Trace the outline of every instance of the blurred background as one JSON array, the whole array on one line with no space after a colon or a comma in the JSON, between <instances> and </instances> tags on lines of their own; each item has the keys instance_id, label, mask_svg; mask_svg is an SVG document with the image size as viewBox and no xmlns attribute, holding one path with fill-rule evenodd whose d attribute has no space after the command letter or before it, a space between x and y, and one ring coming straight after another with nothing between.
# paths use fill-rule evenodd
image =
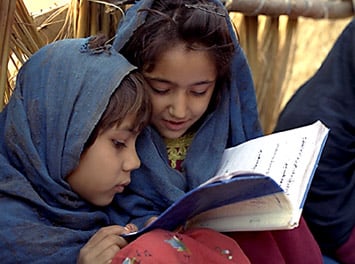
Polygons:
<instances>
[{"instance_id":1,"label":"blurred background","mask_svg":"<svg viewBox=\"0 0 355 264\"><path fill-rule=\"evenodd\" d=\"M253 74L261 122L265 133L272 132L278 116L285 104L296 90L315 73L342 31L353 18L354 14L354 1L350 0L240 0L224 0L224 4L228 10L238 32L241 44L247 56ZM83 37L102 32L110 37L114 36L117 25L132 1L108 0L49 0L41 1L19 0L0 0L0 112L7 103L15 86L16 75L18 70L27 59L42 46L59 39Z\"/></svg>"}]
</instances>

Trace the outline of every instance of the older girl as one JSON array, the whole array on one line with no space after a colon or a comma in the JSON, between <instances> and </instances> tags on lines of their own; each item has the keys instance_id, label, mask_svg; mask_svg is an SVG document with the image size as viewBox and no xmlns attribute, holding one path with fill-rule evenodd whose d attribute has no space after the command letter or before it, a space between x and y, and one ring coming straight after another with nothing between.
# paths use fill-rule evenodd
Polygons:
<instances>
[{"instance_id":1,"label":"older girl","mask_svg":"<svg viewBox=\"0 0 355 264\"><path fill-rule=\"evenodd\" d=\"M142 0L129 9L125 18L118 29L114 47L121 52L142 71L151 86L150 91L153 107L151 126L143 131L137 141L139 142L137 150L142 162L141 168L132 173L132 184L120 197L118 203L140 228L151 221L185 193L213 176L217 169L224 149L261 135L253 84L248 64L238 41L227 11L219 0ZM320 251L305 222L301 221L300 227L292 231L231 233L227 234L238 242L252 263L322 263Z\"/></svg>"}]
</instances>

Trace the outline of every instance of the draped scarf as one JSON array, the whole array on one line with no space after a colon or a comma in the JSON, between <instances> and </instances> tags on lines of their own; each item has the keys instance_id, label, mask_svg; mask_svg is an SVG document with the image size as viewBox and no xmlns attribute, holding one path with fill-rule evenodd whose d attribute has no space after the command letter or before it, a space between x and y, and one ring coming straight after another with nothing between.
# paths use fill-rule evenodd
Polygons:
<instances>
[{"instance_id":1,"label":"draped scarf","mask_svg":"<svg viewBox=\"0 0 355 264\"><path fill-rule=\"evenodd\" d=\"M239 44L227 11L219 0L212 1L224 10L227 24L235 46L235 52L231 67L231 78L224 87L217 87L223 90L222 99L215 111L205 118L204 122L198 130L187 152L183 166L184 170L182 173L169 167L166 147L160 135L152 127L148 127L142 132L137 141L137 151L141 161L141 167L132 173L132 181L127 191L123 194L118 195L116 201L119 206L124 209L134 223L141 227L150 216L161 214L165 209L187 192L213 176L217 170L223 152L226 147L236 145L262 134L259 122L254 88L249 66L246 60L245 55ZM115 49L120 50L134 33L135 29L145 22L147 12L137 12L141 9L151 7L154 0L141 0L131 7L118 27L113 45Z\"/></svg>"},{"instance_id":2,"label":"draped scarf","mask_svg":"<svg viewBox=\"0 0 355 264\"><path fill-rule=\"evenodd\" d=\"M340 35L319 69L306 83L301 86L286 105L280 116L275 130L278 131L308 124L316 120L320 120L330 128L328 139L316 170L304 209L304 216L323 251L333 253L335 249L348 240L355 223L355 99L355 20L352 20Z\"/></svg>"},{"instance_id":3,"label":"draped scarf","mask_svg":"<svg viewBox=\"0 0 355 264\"><path fill-rule=\"evenodd\" d=\"M89 204L72 191L65 178L78 164L84 144L106 108L110 97L122 80L134 67L113 49L93 53L85 48L88 39L66 39L47 45L34 54L23 66L18 73L15 89L8 104L0 114L0 258L3 263L75 263L80 249L99 228L112 223L125 224L127 219L115 213L110 207L99 208Z\"/></svg>"}]
</instances>

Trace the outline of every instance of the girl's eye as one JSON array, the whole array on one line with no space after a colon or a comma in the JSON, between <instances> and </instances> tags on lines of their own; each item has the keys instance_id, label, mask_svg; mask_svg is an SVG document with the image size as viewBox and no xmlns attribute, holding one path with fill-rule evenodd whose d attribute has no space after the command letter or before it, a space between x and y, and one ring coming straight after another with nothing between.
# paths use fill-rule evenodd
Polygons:
<instances>
[{"instance_id":1,"label":"girl's eye","mask_svg":"<svg viewBox=\"0 0 355 264\"><path fill-rule=\"evenodd\" d=\"M152 87L151 88L154 93L163 95L168 93L169 91L169 89L156 88Z\"/></svg>"},{"instance_id":2,"label":"girl's eye","mask_svg":"<svg viewBox=\"0 0 355 264\"><path fill-rule=\"evenodd\" d=\"M202 96L206 94L207 92L207 90L202 90L204 91L191 91L192 94L196 96Z\"/></svg>"},{"instance_id":3,"label":"girl's eye","mask_svg":"<svg viewBox=\"0 0 355 264\"><path fill-rule=\"evenodd\" d=\"M118 140L112 139L112 143L114 144L115 148L121 149L126 147L126 144L125 143Z\"/></svg>"}]
</instances>

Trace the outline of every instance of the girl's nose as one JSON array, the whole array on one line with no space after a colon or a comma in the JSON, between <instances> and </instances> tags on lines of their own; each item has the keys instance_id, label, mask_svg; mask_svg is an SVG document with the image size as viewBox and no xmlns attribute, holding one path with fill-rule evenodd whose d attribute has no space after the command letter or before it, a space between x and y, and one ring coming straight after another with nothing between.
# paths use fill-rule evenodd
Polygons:
<instances>
[{"instance_id":1,"label":"girl's nose","mask_svg":"<svg viewBox=\"0 0 355 264\"><path fill-rule=\"evenodd\" d=\"M178 119L182 119L186 117L187 109L187 100L186 95L182 94L177 94L179 95L175 95L172 97L172 101L169 108L169 114Z\"/></svg>"},{"instance_id":2,"label":"girl's nose","mask_svg":"<svg viewBox=\"0 0 355 264\"><path fill-rule=\"evenodd\" d=\"M127 151L123 165L123 170L126 171L131 171L139 168L141 163L136 151L135 144L136 143L134 143L129 146L128 147Z\"/></svg>"}]
</instances>

